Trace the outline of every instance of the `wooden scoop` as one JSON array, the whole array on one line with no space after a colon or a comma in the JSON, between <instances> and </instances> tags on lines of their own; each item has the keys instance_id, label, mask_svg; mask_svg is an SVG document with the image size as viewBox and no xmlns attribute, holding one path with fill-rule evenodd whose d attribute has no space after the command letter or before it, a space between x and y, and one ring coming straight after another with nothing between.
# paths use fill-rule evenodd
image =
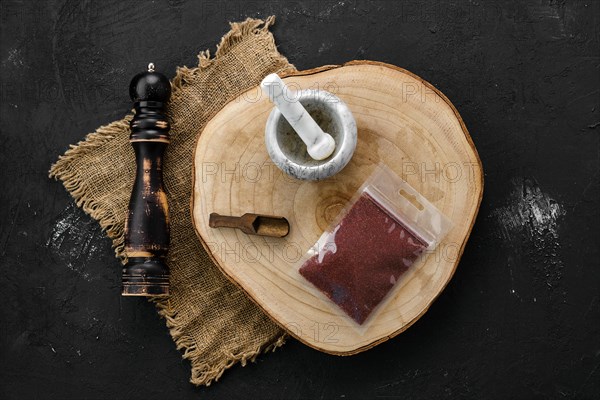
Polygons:
<instances>
[{"instance_id":1,"label":"wooden scoop","mask_svg":"<svg viewBox=\"0 0 600 400\"><path fill-rule=\"evenodd\" d=\"M215 213L211 213L209 217L209 227L214 228L224 227L231 228L236 228L247 234L274 237L285 237L289 232L289 223L286 218L275 216L261 215L250 213L246 213L240 217L232 216L226 216Z\"/></svg>"}]
</instances>

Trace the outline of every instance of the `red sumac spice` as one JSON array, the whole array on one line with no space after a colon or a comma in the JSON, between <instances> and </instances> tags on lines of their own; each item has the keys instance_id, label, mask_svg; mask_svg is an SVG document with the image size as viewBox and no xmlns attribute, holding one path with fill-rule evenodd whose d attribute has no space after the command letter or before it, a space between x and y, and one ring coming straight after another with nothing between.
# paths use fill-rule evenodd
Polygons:
<instances>
[{"instance_id":1,"label":"red sumac spice","mask_svg":"<svg viewBox=\"0 0 600 400\"><path fill-rule=\"evenodd\" d=\"M427 247L427 243L412 232L402 223L385 210L379 203L366 193L362 193L338 224L328 235L322 247L300 267L299 273L320 290L358 324L362 324L393 287L399 279L418 258Z\"/></svg>"}]
</instances>

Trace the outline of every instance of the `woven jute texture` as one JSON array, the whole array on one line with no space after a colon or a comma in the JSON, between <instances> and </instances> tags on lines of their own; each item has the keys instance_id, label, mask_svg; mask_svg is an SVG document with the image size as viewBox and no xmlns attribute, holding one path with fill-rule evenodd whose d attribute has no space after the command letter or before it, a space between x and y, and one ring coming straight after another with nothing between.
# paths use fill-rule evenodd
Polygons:
<instances>
[{"instance_id":1,"label":"woven jute texture","mask_svg":"<svg viewBox=\"0 0 600 400\"><path fill-rule=\"evenodd\" d=\"M235 286L226 279L208 256L195 233L191 220L190 210L193 152L197 138L211 117L236 96L257 85L264 76L273 72L291 71L295 68L277 50L273 36L268 28L275 21L273 16L265 20L253 19L231 24L231 30L222 38L213 59L207 51L200 53L198 68L181 67L172 81L172 96L167 108L171 124L171 141L165 154L163 175L170 208L171 224L171 240L168 262L171 272L171 295L163 300L155 300L159 314L164 318L177 347L192 364L191 382L197 385L208 385L222 375L224 370L239 362L244 365L261 353L275 349L284 343L285 333L272 322ZM86 137L84 141L72 146L51 168L50 176L61 180L80 207L98 222L113 242L116 254L125 264L124 243L124 222L135 173L135 158L129 139L129 115L123 119L101 127Z\"/></svg>"}]
</instances>

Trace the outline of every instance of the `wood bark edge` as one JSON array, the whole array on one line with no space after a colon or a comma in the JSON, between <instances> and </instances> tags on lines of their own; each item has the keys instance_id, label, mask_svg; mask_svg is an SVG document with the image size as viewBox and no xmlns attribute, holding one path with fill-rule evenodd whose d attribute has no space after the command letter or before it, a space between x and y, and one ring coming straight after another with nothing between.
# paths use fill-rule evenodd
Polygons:
<instances>
[{"instance_id":1,"label":"wood bark edge","mask_svg":"<svg viewBox=\"0 0 600 400\"><path fill-rule=\"evenodd\" d=\"M197 134L196 143L193 153L192 172L192 179L193 183L190 202L190 208L191 218L195 233L203 247L214 264L218 267L228 280L236 286L274 322L285 332L307 346L319 351L338 356L350 356L370 349L400 334L409 328L424 315L450 282L462 257L468 239L471 233L481 205L484 187L484 176L482 163L473 141L464 122L457 109L447 97L432 84L415 74L403 68L388 63L369 60L353 60L340 65L326 65L306 70L287 72L280 74L281 79L293 76L306 76L348 66L370 65L388 68L405 74L415 79L433 91L444 100L451 109L458 121L462 131L476 159L481 172L481 178L479 184L480 189L476 207L473 217L461 246L449 277L441 289L428 303L418 315L399 329L390 334L363 346L350 351L339 352L326 350L319 348L308 342L284 327L255 299L220 265L200 235L193 216L196 181L195 161L198 143L203 133ZM224 105L221 110L227 107L235 98ZM211 119L216 116L218 112L213 115ZM209 125L210 119L205 126Z\"/></svg>"}]
</instances>

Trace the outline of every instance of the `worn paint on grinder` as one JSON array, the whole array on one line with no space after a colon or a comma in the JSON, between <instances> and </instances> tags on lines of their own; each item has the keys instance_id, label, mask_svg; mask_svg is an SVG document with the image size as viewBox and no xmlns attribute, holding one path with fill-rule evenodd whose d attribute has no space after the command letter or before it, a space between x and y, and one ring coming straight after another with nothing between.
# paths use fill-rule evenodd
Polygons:
<instances>
[{"instance_id":1,"label":"worn paint on grinder","mask_svg":"<svg viewBox=\"0 0 600 400\"><path fill-rule=\"evenodd\" d=\"M130 86L130 97L134 101L135 115L130 123L131 129L130 141L134 149L137 166L136 176L131 195L125 226L125 253L128 261L123 268L122 281L122 296L167 296L169 292L169 271L166 261L169 243L169 216L167 198L163 185L162 170L164 152L169 140L169 124L164 112L164 105L170 99L171 89L169 80L162 74L154 71L154 66L151 62L148 67L148 71L137 74L132 80Z\"/></svg>"}]
</instances>

